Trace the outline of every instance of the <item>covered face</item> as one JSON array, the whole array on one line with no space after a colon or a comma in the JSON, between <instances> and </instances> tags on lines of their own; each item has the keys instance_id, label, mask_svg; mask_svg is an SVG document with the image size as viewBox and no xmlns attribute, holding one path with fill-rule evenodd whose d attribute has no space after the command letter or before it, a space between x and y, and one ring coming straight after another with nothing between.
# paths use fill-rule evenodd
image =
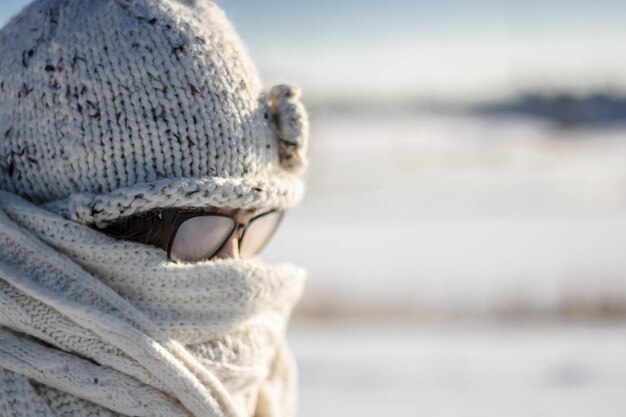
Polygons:
<instances>
[{"instance_id":1,"label":"covered face","mask_svg":"<svg viewBox=\"0 0 626 417\"><path fill-rule=\"evenodd\" d=\"M264 90L255 67L222 10L208 1L156 0L36 0L0 30L0 168L0 415L33 415L31 410L54 416L289 416L295 413L295 365L284 336L288 318L301 293L305 275L303 269L287 264L267 264L255 257L220 256L192 263L167 262L163 247L110 236L100 231L121 219L155 211L205 207L249 213L283 211L297 204L302 196L309 122L296 84L280 84ZM21 402L7 401L18 390Z\"/></svg>"},{"instance_id":2,"label":"covered face","mask_svg":"<svg viewBox=\"0 0 626 417\"><path fill-rule=\"evenodd\" d=\"M207 207L186 207L153 210L125 217L99 230L117 238L128 239L158 247L167 252L167 259L176 262L196 262L213 259L234 259L245 258L257 255L270 241L286 212L278 209L263 210Z\"/></svg>"}]
</instances>

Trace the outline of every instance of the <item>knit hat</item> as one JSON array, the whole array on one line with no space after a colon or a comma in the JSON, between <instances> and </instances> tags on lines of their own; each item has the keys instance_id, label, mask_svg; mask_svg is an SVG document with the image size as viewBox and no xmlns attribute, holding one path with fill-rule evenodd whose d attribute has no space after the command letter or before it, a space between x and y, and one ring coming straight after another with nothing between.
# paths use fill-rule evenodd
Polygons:
<instances>
[{"instance_id":1,"label":"knit hat","mask_svg":"<svg viewBox=\"0 0 626 417\"><path fill-rule=\"evenodd\" d=\"M306 165L308 119L297 84L280 84L265 91L255 66L222 9L205 0L37 0L28 5L0 31L0 188L17 194L75 221L102 226L118 218L158 207L205 206L252 208L288 208L299 202L303 192L302 173Z\"/></svg>"}]
</instances>

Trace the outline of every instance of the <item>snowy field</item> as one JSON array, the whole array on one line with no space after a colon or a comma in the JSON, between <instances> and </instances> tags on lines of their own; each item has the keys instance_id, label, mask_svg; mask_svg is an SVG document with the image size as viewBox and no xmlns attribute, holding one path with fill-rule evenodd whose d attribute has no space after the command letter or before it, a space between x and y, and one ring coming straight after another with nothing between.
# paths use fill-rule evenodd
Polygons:
<instances>
[{"instance_id":1,"label":"snowy field","mask_svg":"<svg viewBox=\"0 0 626 417\"><path fill-rule=\"evenodd\" d=\"M563 131L539 121L516 119L494 119L448 115L330 115L313 113L308 194L302 206L290 212L265 255L271 260L291 260L307 267L310 272L307 291L300 308L311 313L364 312L395 310L437 315L544 313L623 314L626 307L626 128Z\"/></svg>"},{"instance_id":2,"label":"snowy field","mask_svg":"<svg viewBox=\"0 0 626 417\"><path fill-rule=\"evenodd\" d=\"M301 207L290 212L265 255L271 260L287 260L306 266L310 272L306 291L290 329L290 337L300 370L300 417L326 416L549 417L624 417L626 412L626 128L566 131L538 121L433 115L313 115L309 194Z\"/></svg>"},{"instance_id":3,"label":"snowy field","mask_svg":"<svg viewBox=\"0 0 626 417\"><path fill-rule=\"evenodd\" d=\"M294 326L290 339L300 366L300 396L299 417L391 416L414 417L425 416L452 417L623 417L626 413L626 324L505 326L501 325L478 325L417 327L405 325L359 325L345 323L318 327Z\"/></svg>"}]
</instances>

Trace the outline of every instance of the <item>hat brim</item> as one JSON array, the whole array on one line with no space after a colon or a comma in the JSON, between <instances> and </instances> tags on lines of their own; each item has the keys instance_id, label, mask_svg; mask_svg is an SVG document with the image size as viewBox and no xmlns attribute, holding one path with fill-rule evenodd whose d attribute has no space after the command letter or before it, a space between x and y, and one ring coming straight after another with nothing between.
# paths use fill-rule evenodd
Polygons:
<instances>
[{"instance_id":1,"label":"hat brim","mask_svg":"<svg viewBox=\"0 0 626 417\"><path fill-rule=\"evenodd\" d=\"M251 209L256 208L273 208L286 209L298 204L304 193L304 184L302 178L286 173L274 173L266 177L261 176L232 178L215 177L162 179L152 182L140 183L127 187L122 187L106 193L80 192L72 194L65 198L45 203L42 206L67 218L81 223L103 227L123 217L157 208L182 207L203 207L207 206Z\"/></svg>"}]
</instances>

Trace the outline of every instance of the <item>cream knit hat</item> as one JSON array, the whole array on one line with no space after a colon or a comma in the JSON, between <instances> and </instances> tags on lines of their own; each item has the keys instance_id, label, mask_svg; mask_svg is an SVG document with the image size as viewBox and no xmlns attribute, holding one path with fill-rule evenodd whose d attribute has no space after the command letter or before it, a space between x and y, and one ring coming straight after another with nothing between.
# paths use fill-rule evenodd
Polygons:
<instances>
[{"instance_id":1,"label":"cream knit hat","mask_svg":"<svg viewBox=\"0 0 626 417\"><path fill-rule=\"evenodd\" d=\"M303 194L302 172L307 164L305 157L308 132L308 116L299 98L301 89L291 84L277 85L265 92L256 69L234 29L218 7L206 0L37 0L26 7L0 31L0 188L17 194L76 221L102 226L120 217L158 207L197 206L207 205L248 208L274 207L287 208L297 203Z\"/></svg>"}]
</instances>

